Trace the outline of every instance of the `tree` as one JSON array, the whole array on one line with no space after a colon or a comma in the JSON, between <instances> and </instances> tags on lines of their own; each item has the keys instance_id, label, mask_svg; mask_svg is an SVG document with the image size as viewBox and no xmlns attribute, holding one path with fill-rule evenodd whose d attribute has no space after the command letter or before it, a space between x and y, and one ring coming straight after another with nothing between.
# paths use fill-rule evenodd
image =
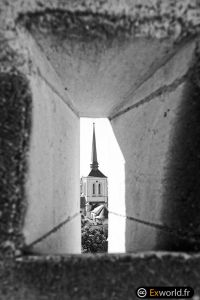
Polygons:
<instances>
[{"instance_id":1,"label":"tree","mask_svg":"<svg viewBox=\"0 0 200 300\"><path fill-rule=\"evenodd\" d=\"M85 253L92 253L103 252L107 252L107 237L106 233L103 228L103 227L98 226L96 227L91 227L90 225L86 224L86 225L82 227L82 252Z\"/></svg>"}]
</instances>

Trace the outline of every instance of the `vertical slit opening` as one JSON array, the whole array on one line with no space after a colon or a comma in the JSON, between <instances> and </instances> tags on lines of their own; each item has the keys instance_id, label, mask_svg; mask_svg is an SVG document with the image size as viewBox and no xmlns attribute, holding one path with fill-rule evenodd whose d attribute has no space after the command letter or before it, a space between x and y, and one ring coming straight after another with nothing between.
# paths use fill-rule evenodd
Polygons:
<instances>
[{"instance_id":1,"label":"vertical slit opening","mask_svg":"<svg viewBox=\"0 0 200 300\"><path fill-rule=\"evenodd\" d=\"M125 219L121 216L125 214L125 161L109 121L107 118L100 118L96 119L90 118L80 118L80 197L82 220L82 253L91 252L115 252L125 253ZM102 240L104 244L105 240L106 235L106 247L102 246L98 236L99 232L103 235ZM93 124L95 124L95 147L94 144L94 130Z\"/></svg>"}]
</instances>

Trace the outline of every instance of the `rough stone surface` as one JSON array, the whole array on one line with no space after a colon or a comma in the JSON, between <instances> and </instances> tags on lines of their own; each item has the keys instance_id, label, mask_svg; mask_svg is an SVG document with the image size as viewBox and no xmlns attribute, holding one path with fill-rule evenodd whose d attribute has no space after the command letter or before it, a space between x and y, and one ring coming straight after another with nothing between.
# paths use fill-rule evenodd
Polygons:
<instances>
[{"instance_id":1,"label":"rough stone surface","mask_svg":"<svg viewBox=\"0 0 200 300\"><path fill-rule=\"evenodd\" d=\"M47 57L61 79L63 86L60 90L66 90L68 95L71 99L70 104L81 116L108 117L116 106L122 103L125 98L145 80L150 77L163 62L170 58L184 40L195 36L199 30L199 22L198 18L199 4L195 1L152 1L95 1L95 4L90 1L22 1L18 0L6 7L6 1L2 1L2 22L6 29L4 33L5 39L13 35L18 38L19 31L13 29L25 27L31 32L44 53ZM9 45L15 42L9 40Z\"/></svg>"},{"instance_id":2,"label":"rough stone surface","mask_svg":"<svg viewBox=\"0 0 200 300\"><path fill-rule=\"evenodd\" d=\"M20 248L24 243L22 232L22 230L24 223L24 217L27 204L25 190L25 184L27 168L27 154L29 146L31 127L31 103L32 105L31 95L27 79L22 76L22 74L12 74L0 73L0 143L1 141L0 164L1 190L0 201L0 247L1 251L7 251L15 252L16 248Z\"/></svg>"},{"instance_id":3,"label":"rough stone surface","mask_svg":"<svg viewBox=\"0 0 200 300\"><path fill-rule=\"evenodd\" d=\"M192 255L167 253L145 253L147 254L115 255L96 255L52 257L26 257L18 259L10 264L5 262L1 264L0 271L1 284L0 287L0 298L6 300L10 299L31 300L57 299L68 300L84 300L109 299L113 300L124 299L130 300L137 299L135 291L138 287L145 286L189 286L193 288L195 293L195 297L200 297L200 291L199 281L200 271L200 259L199 255L193 256Z\"/></svg>"},{"instance_id":4,"label":"rough stone surface","mask_svg":"<svg viewBox=\"0 0 200 300\"><path fill-rule=\"evenodd\" d=\"M199 251L199 224L198 215L199 207L198 200L199 173L199 129L198 120L199 108L198 104L199 90L199 57L198 50L191 57L187 56L191 66L183 75L178 73L179 60L173 60L173 67L169 70L173 75L173 70L177 71L177 77L174 82L168 85L168 63L163 67L163 71L159 70L153 79L156 83L156 75L166 74L162 78L158 77L158 82L162 81L164 85L158 88L158 93L154 92L149 96L137 102L134 96L132 101L136 103L123 111L111 121L116 136L125 158L126 194L126 206L127 214L139 220L127 220L126 235L127 251L156 249L181 250ZM146 87L150 86L145 82L144 87L144 95L146 92ZM141 96L142 90L142 85L138 94Z\"/></svg>"},{"instance_id":5,"label":"rough stone surface","mask_svg":"<svg viewBox=\"0 0 200 300\"><path fill-rule=\"evenodd\" d=\"M36 75L31 77L30 84L33 99L32 120L32 132L30 142L30 148L28 161L29 169L26 185L26 189L28 205L23 231L25 236L26 244L31 243L59 224L67 218L72 216L80 211L79 200L79 158L80 154L79 135L79 119L56 94L55 94L41 77ZM74 219L44 240L33 247L32 251L36 251L40 253L80 253L81 249L80 226L80 215L77 215Z\"/></svg>"},{"instance_id":6,"label":"rough stone surface","mask_svg":"<svg viewBox=\"0 0 200 300\"><path fill-rule=\"evenodd\" d=\"M27 14L27 15L35 12L40 13L48 10L49 12L58 10L62 11L69 11L71 15L75 12L79 12L79 15L92 13L93 14L105 15L107 21L105 25L111 33L112 31L113 24L116 24L115 29L121 29L122 31L126 28L130 29L131 26L134 33L138 33L138 35L147 35L154 36L158 38L162 38L175 33L176 37L180 35L185 35L189 32L195 33L198 28L199 22L198 16L195 13L199 10L199 5L198 1L193 0L189 2L185 0L172 1L156 0L149 0L141 1L135 0L131 1L119 0L101 1L101 0L93 2L92 0L86 1L73 0L63 1L44 0L34 1L29 0L25 2L21 0L13 1L10 5L9 10L6 6L6 1L4 0L3 5L4 10L7 11L7 15L12 16L15 20L18 15ZM115 15L120 16L120 20L116 22ZM95 23L98 23L98 18L96 18ZM87 18L86 24L90 25ZM59 24L58 19L55 23Z\"/></svg>"},{"instance_id":7,"label":"rough stone surface","mask_svg":"<svg viewBox=\"0 0 200 300\"><path fill-rule=\"evenodd\" d=\"M200 62L199 57L193 69L193 71L183 91L182 100L178 109L177 115L171 135L168 156L169 164L165 174L164 183L165 190L164 195L164 204L170 208L167 213L162 211L162 218L164 223L167 223L176 228L180 228L185 234L188 240L177 241L177 239L165 240L164 246L166 250L177 249L200 251L200 222L198 218L200 211L199 197L200 189L199 180L200 176L199 172L200 166L200 126L199 121L200 105L199 101L200 91L200 83L199 78Z\"/></svg>"},{"instance_id":8,"label":"rough stone surface","mask_svg":"<svg viewBox=\"0 0 200 300\"><path fill-rule=\"evenodd\" d=\"M163 21L161 16L157 17L148 17L143 14L143 18L132 9L128 14L122 11L117 13L112 12L106 13L93 12L86 10L82 11L68 11L64 9L55 9L55 8L20 15L18 19L19 24L26 27L28 31L32 34L42 50L48 58L63 82L63 85L73 100L73 104L76 110L82 116L109 116L115 107L124 100L131 91L136 89L141 83L152 75L177 49L183 38L182 31L175 21L166 21L173 16L166 14L164 24L159 24ZM187 25L184 31L184 39L189 36L194 36L191 32L186 34Z\"/></svg>"}]
</instances>

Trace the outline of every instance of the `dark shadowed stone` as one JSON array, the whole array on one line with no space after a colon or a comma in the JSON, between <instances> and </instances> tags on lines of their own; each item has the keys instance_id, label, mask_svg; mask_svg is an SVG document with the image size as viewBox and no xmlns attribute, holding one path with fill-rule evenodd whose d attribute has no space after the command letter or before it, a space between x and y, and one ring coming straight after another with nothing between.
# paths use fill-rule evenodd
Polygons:
<instances>
[{"instance_id":1,"label":"dark shadowed stone","mask_svg":"<svg viewBox=\"0 0 200 300\"><path fill-rule=\"evenodd\" d=\"M0 278L3 278L0 288L0 299L41 300L45 299L74 300L94 300L99 299L120 300L124 299L129 300L137 299L135 291L138 287L145 286L189 286L193 288L196 295L200 295L199 276L200 278L200 259L199 255L191 256L185 254L163 253L150 253L134 255L96 255L29 257L22 257L11 263L5 262L0 269Z\"/></svg>"},{"instance_id":2,"label":"dark shadowed stone","mask_svg":"<svg viewBox=\"0 0 200 300\"><path fill-rule=\"evenodd\" d=\"M27 81L24 77L19 74L12 74L0 73L0 144L0 176L1 180L0 195L0 251L13 251L22 246L23 242L22 229L26 204L24 186L27 166L26 161L26 156L28 148L31 123L31 117L30 113L31 109L31 97Z\"/></svg>"},{"instance_id":3,"label":"dark shadowed stone","mask_svg":"<svg viewBox=\"0 0 200 300\"><path fill-rule=\"evenodd\" d=\"M166 174L165 192L164 197L165 201L163 209L163 223L166 224L175 230L179 232L179 236L167 235L164 239L160 239L159 244L163 245L163 249L169 250L188 251L200 251L200 221L199 217L200 213L200 136L200 124L199 120L200 112L200 86L199 71L200 65L199 54L197 53L193 69L185 86L182 98L173 132L171 134L172 136L168 159L169 159L169 165Z\"/></svg>"}]
</instances>

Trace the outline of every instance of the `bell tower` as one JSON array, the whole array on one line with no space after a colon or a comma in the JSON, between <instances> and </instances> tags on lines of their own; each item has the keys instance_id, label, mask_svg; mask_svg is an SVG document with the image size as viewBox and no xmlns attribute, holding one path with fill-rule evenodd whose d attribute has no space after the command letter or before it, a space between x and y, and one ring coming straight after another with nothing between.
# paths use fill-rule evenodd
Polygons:
<instances>
[{"instance_id":1,"label":"bell tower","mask_svg":"<svg viewBox=\"0 0 200 300\"><path fill-rule=\"evenodd\" d=\"M99 170L99 166L97 158L97 149L96 142L95 127L95 123L93 123L92 147L91 163L90 166L91 170L88 176L87 177L83 177L81 178L81 182L82 196L84 196L86 200L86 214L88 215L92 209L99 205L108 203L108 183L107 176L106 176Z\"/></svg>"}]
</instances>

